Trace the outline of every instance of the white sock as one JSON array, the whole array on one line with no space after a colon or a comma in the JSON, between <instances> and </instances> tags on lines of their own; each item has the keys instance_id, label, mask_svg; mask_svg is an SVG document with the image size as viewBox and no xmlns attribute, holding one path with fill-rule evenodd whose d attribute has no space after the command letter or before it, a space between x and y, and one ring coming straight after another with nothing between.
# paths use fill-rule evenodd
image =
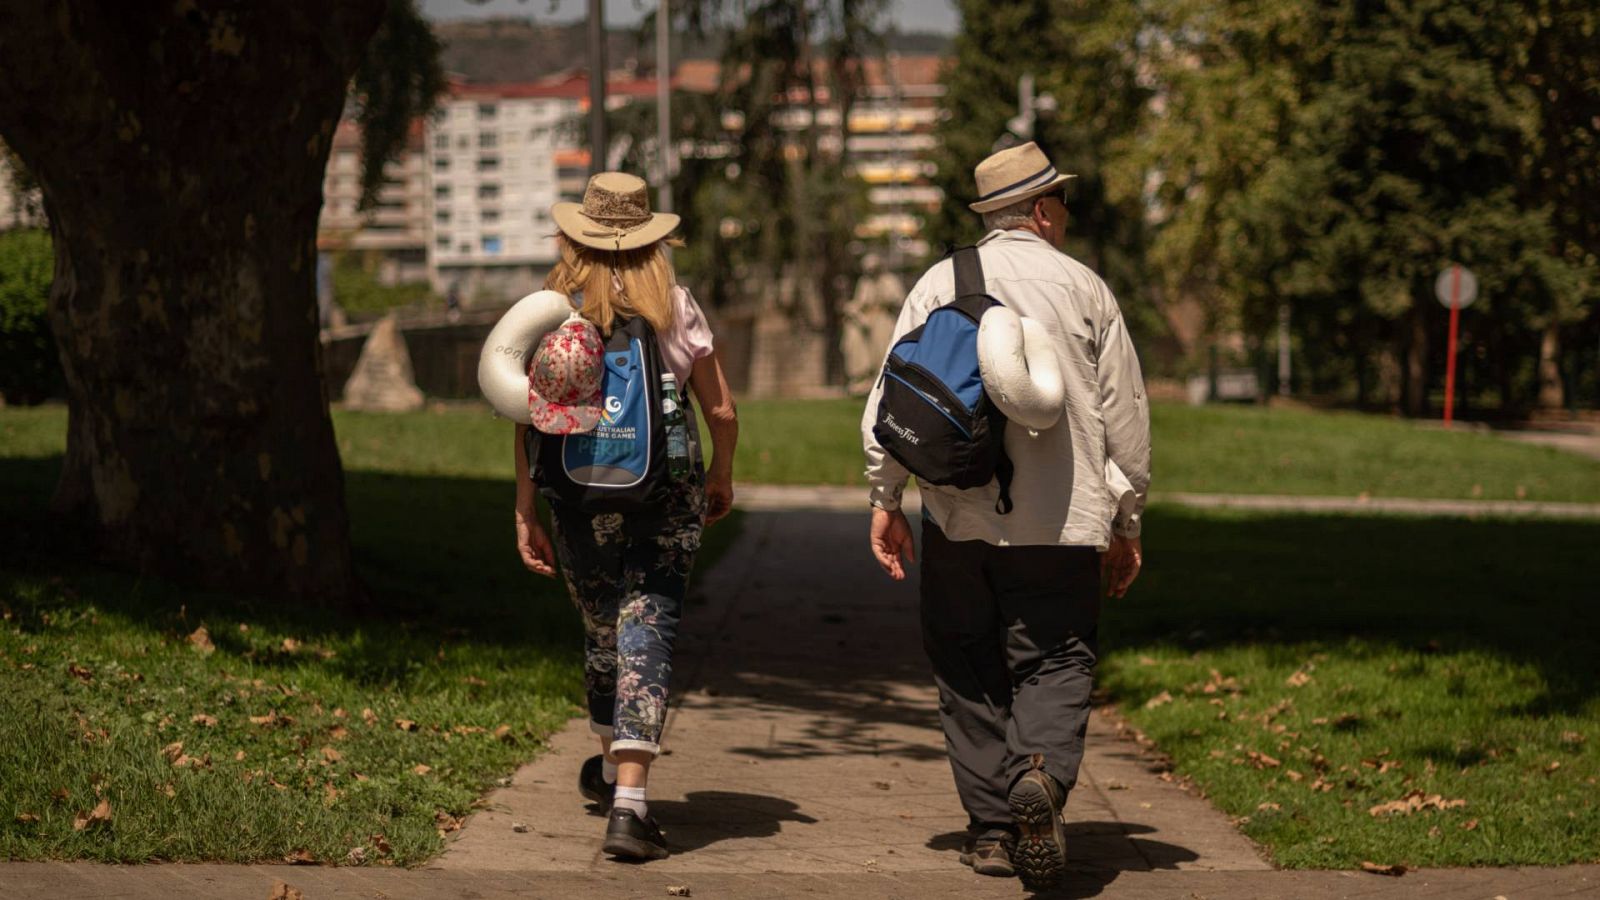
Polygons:
<instances>
[{"instance_id":1,"label":"white sock","mask_svg":"<svg viewBox=\"0 0 1600 900\"><path fill-rule=\"evenodd\" d=\"M602 763L602 771L603 781L608 784L614 784L617 778L618 764L609 760L603 758Z\"/></svg>"},{"instance_id":2,"label":"white sock","mask_svg":"<svg viewBox=\"0 0 1600 900\"><path fill-rule=\"evenodd\" d=\"M648 806L646 802L646 787L635 787L617 786L612 807L631 810L641 819L645 818L648 813Z\"/></svg>"}]
</instances>

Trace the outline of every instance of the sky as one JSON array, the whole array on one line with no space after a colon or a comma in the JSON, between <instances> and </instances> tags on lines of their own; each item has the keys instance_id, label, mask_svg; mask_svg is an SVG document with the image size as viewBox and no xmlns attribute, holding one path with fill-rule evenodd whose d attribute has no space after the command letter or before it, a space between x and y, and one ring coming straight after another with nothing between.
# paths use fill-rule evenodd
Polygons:
<instances>
[{"instance_id":1,"label":"sky","mask_svg":"<svg viewBox=\"0 0 1600 900\"><path fill-rule=\"evenodd\" d=\"M419 6L428 18L438 20L511 16L552 21L572 21L584 17L588 8L585 0L460 0L419 0ZM953 0L889 0L889 14L900 31L928 31L954 33L958 26L958 16ZM614 26L632 26L656 6L654 0L606 0L607 24Z\"/></svg>"}]
</instances>

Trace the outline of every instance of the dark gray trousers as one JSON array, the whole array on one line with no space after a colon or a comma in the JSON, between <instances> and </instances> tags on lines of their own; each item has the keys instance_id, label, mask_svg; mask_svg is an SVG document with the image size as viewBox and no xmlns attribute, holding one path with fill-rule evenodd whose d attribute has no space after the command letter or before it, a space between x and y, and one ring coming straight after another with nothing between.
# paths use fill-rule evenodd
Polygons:
<instances>
[{"instance_id":1,"label":"dark gray trousers","mask_svg":"<svg viewBox=\"0 0 1600 900\"><path fill-rule=\"evenodd\" d=\"M1099 553L1092 547L1052 546L997 547L980 541L951 541L927 518L923 521L921 615L924 646L932 663L940 697L940 717L960 798L975 827L1008 826L1012 820L1007 798L1011 786L1025 770L1039 765L1069 790L1074 786L1083 755L1097 653L1096 630L1100 607Z\"/></svg>"}]
</instances>

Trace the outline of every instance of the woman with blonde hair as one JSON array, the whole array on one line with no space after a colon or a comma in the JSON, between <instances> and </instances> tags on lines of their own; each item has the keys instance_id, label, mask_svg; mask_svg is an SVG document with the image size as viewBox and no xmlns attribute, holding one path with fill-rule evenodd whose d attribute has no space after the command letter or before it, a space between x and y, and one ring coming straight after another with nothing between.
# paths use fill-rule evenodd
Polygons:
<instances>
[{"instance_id":1,"label":"woman with blonde hair","mask_svg":"<svg viewBox=\"0 0 1600 900\"><path fill-rule=\"evenodd\" d=\"M646 184L634 176L609 171L591 177L582 203L557 203L552 210L561 255L544 286L567 296L580 314L542 341L529 369L532 425L517 427L516 544L527 569L553 578L557 559L585 627L585 684L592 729L602 752L584 763L578 784L583 795L609 808L604 851L628 859L660 859L669 854L661 832L647 811L646 788L650 767L658 753L667 707L673 648L690 572L704 526L729 514L732 506L732 459L738 431L735 407L704 316L689 291L679 284L665 250L679 217L650 212ZM648 324L659 361L662 408L669 417L681 408L689 453L669 435L666 450L679 453L672 473L647 506L623 512L604 511L552 492L550 482L571 473L551 471L550 456L534 445L617 429L621 400L600 390L605 365L621 360L608 344L620 328L638 334L640 320ZM699 463L694 404L704 411L714 450L709 468ZM536 490L551 499L553 540L543 531L536 513ZM677 400L674 385L686 385L695 404Z\"/></svg>"}]
</instances>

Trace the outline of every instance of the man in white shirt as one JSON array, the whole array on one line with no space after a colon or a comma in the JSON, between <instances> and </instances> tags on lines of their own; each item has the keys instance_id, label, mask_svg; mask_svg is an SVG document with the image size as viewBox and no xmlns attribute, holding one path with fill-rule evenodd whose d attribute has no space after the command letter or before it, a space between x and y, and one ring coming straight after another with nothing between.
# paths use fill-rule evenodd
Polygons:
<instances>
[{"instance_id":1,"label":"man in white shirt","mask_svg":"<svg viewBox=\"0 0 1600 900\"><path fill-rule=\"evenodd\" d=\"M941 694L940 715L960 797L970 817L969 846L961 859L983 874L1020 875L1029 888L1056 882L1066 866L1060 815L1081 763L1093 684L1102 573L1113 596L1123 596L1141 567L1140 522L1150 477L1148 407L1140 368L1116 300L1098 275L1060 251L1068 218L1062 176L1031 141L995 154L976 167L979 200L971 204L990 232L978 245L986 292L1017 314L1041 322L1054 341L1066 388L1064 413L1056 426L1037 432L1009 422L1003 440L1014 469L1011 512L997 513L998 484L965 490L921 484L924 515L921 590L924 640ZM867 402L862 428L872 511L871 548L884 571L898 581L915 557L911 528L899 506L910 473L873 437L882 380ZM948 259L933 266L913 288L902 309L890 347L955 296L953 265Z\"/></svg>"}]
</instances>

